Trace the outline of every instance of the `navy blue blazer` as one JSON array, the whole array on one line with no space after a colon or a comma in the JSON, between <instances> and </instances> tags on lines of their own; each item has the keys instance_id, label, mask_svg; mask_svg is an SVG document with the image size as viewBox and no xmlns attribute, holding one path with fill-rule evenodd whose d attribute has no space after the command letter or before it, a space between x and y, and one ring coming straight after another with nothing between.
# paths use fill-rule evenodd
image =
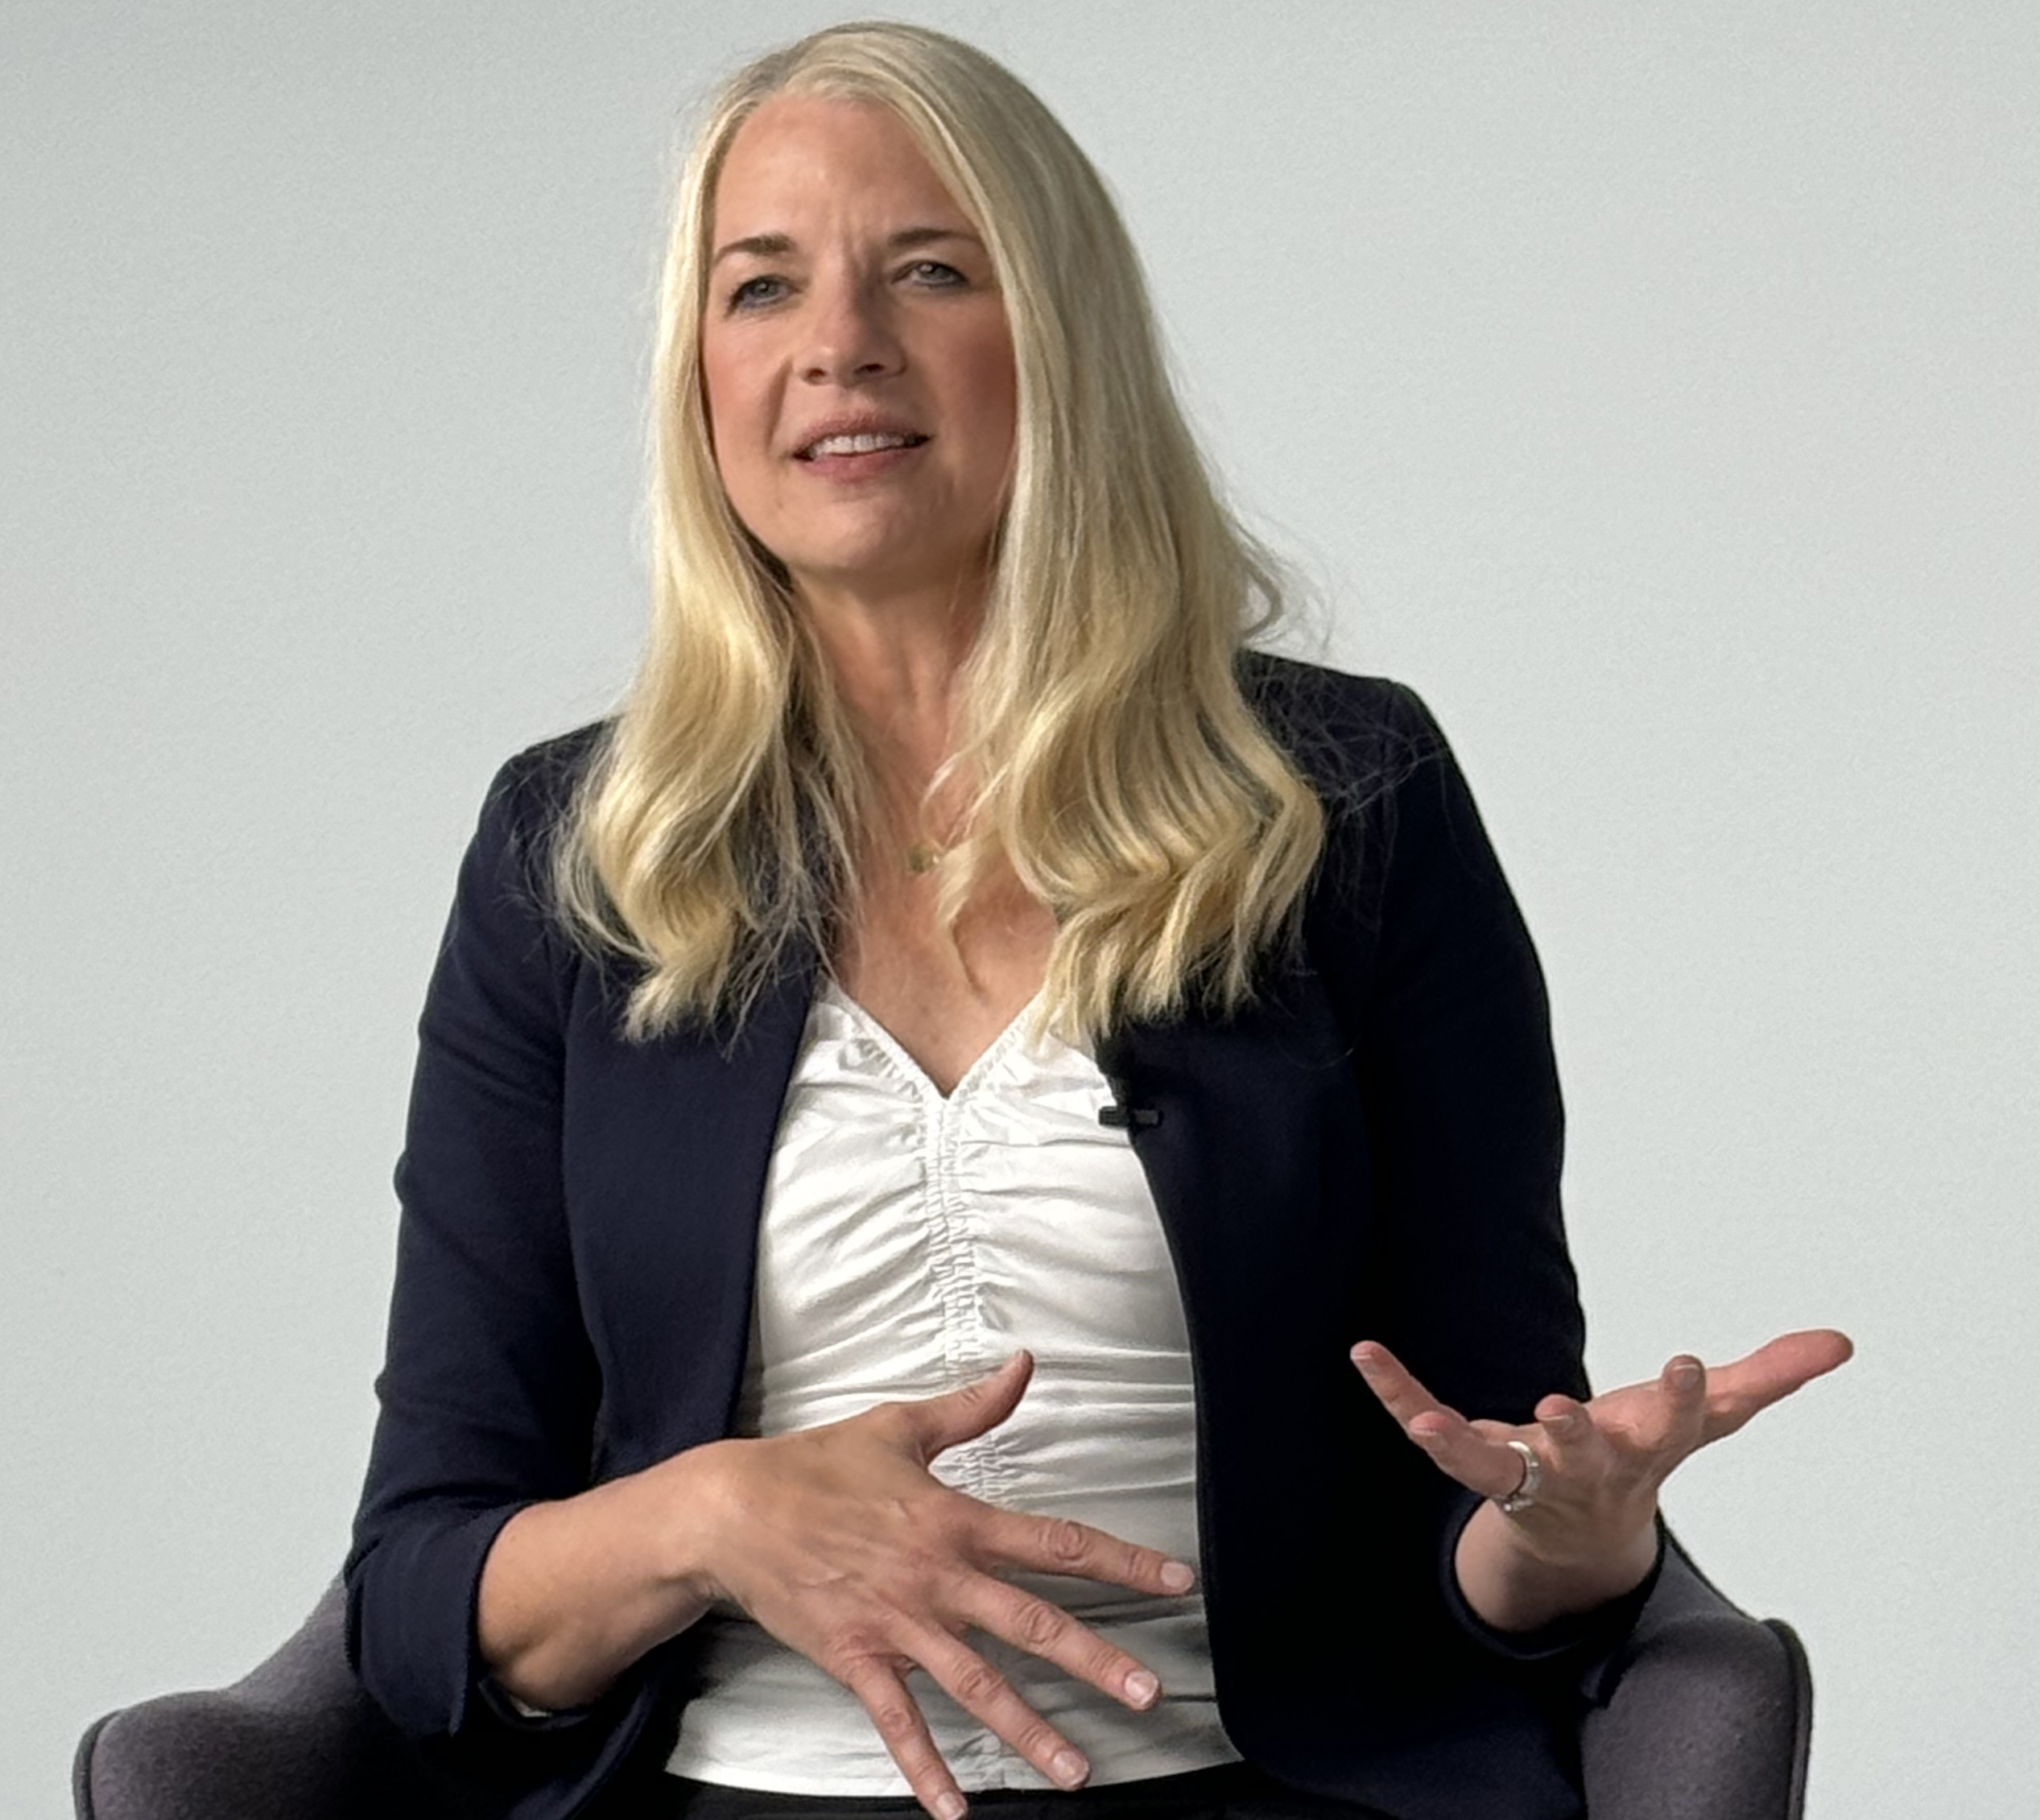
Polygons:
<instances>
[{"instance_id":1,"label":"navy blue blazer","mask_svg":"<svg viewBox=\"0 0 2040 1820\"><path fill-rule=\"evenodd\" d=\"M1098 1045L1103 1069L1157 1118L1131 1132L1165 1226L1186 1309L1196 1389L1201 1561L1220 1715L1237 1749L1274 1776L1412 1820L1556 1820L1580 1809L1571 1752L1583 1669L1618 1640L1647 1591L1529 1639L1489 1632L1459 1599L1450 1555L1476 1500L1443 1478L1375 1405L1347 1360L1359 1338L1383 1340L1443 1398L1469 1413L1521 1421L1552 1390L1584 1397L1583 1327L1559 1214L1561 1116L1539 966L1459 770L1428 712L1404 687L1250 654L1241 671L1250 700L1326 800L1331 834L1294 952L1271 958L1245 1011L1122 1025ZM623 1041L617 973L574 948L546 914L542 845L599 733L588 728L525 752L499 774L469 851L427 1005L399 1188L403 1211L379 1419L346 1572L349 1654L362 1682L400 1726L466 1773L510 1793L516 1820L565 1820L600 1787L663 1761L692 1673L686 1634L652 1650L588 1709L533 1721L511 1710L477 1658L473 1612L483 1558L510 1516L729 1434L747 1342L756 1222L776 1122L816 979L811 955L791 962L739 1031Z\"/></svg>"}]
</instances>

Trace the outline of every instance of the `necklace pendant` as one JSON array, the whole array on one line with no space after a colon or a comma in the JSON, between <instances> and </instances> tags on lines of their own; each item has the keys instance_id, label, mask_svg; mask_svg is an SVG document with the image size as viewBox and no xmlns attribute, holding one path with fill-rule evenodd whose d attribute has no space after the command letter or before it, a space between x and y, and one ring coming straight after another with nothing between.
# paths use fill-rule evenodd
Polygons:
<instances>
[{"instance_id":1,"label":"necklace pendant","mask_svg":"<svg viewBox=\"0 0 2040 1820\"><path fill-rule=\"evenodd\" d=\"M928 841L916 842L908 848L906 854L907 869L915 875L923 875L933 870L943 857L944 850Z\"/></svg>"}]
</instances>

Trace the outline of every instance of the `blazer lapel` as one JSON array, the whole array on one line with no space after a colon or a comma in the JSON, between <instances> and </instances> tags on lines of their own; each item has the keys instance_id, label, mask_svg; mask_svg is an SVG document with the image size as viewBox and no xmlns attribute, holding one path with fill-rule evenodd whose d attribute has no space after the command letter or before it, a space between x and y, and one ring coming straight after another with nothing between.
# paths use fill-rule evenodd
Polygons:
<instances>
[{"instance_id":1,"label":"blazer lapel","mask_svg":"<svg viewBox=\"0 0 2040 1820\"><path fill-rule=\"evenodd\" d=\"M794 955L754 1005L736 1039L690 1033L636 1045L609 1034L568 1116L572 1140L564 1162L575 1215L576 1264L605 1381L598 1474L626 1473L726 1433L736 1408L749 1337L758 1221L777 1125L811 998L816 965L811 952ZM614 1030L611 1009L599 1014L605 1030Z\"/></svg>"},{"instance_id":2,"label":"blazer lapel","mask_svg":"<svg viewBox=\"0 0 2040 1820\"><path fill-rule=\"evenodd\" d=\"M1364 1118L1343 1036L1316 975L1299 970L1288 974L1239 1013L1226 1019L1191 1015L1164 1024L1129 1022L1099 1044L1100 1063L1135 1112L1131 1133L1169 1237L1193 1324L1204 1310L1224 1309L1229 1319L1193 1341L1209 1359L1265 1352L1268 1338L1233 1318L1260 1312L1274 1320L1297 1304L1299 1257L1324 1257L1325 1160L1336 1149L1342 1174L1353 1170L1352 1145L1365 1141Z\"/></svg>"},{"instance_id":3,"label":"blazer lapel","mask_svg":"<svg viewBox=\"0 0 2040 1820\"><path fill-rule=\"evenodd\" d=\"M1366 1124L1346 1045L1321 980L1308 969L1295 969L1236 1016L1125 1026L1099 1046L1101 1067L1120 1083L1126 1105L1157 1117L1133 1123L1133 1139L1167 1231L1183 1293L1197 1387L1200 1509L1204 1583L1215 1625L1221 1612L1266 1611L1290 1603L1286 1566L1311 1556L1300 1525L1341 1506L1352 1461L1339 1438L1351 1433L1360 1386L1345 1351L1357 1339L1368 1236Z\"/></svg>"}]
</instances>

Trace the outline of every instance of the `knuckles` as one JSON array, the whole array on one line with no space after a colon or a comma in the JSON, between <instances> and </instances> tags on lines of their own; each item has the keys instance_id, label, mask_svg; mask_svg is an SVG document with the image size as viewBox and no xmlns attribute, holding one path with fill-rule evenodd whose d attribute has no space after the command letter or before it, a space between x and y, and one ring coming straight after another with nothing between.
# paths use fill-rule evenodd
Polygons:
<instances>
[{"instance_id":1,"label":"knuckles","mask_svg":"<svg viewBox=\"0 0 2040 1820\"><path fill-rule=\"evenodd\" d=\"M902 1744L916 1738L918 1718L917 1711L905 1702L888 1698L866 1706L874 1725L882 1737L890 1744Z\"/></svg>"},{"instance_id":2,"label":"knuckles","mask_svg":"<svg viewBox=\"0 0 2040 1820\"><path fill-rule=\"evenodd\" d=\"M889 1641L858 1624L836 1626L815 1639L810 1653L813 1660L834 1678L853 1687L873 1668L882 1669L895 1653Z\"/></svg>"},{"instance_id":3,"label":"knuckles","mask_svg":"<svg viewBox=\"0 0 2040 1820\"><path fill-rule=\"evenodd\" d=\"M1072 1519L1046 1519L1040 1537L1044 1558L1058 1567L1080 1566L1088 1561L1092 1552L1089 1533Z\"/></svg>"},{"instance_id":4,"label":"knuckles","mask_svg":"<svg viewBox=\"0 0 2040 1820\"><path fill-rule=\"evenodd\" d=\"M1015 1617L1011 1640L1034 1653L1039 1655L1059 1643L1067 1635L1072 1622L1067 1615L1044 1601L1030 1600L1021 1607Z\"/></svg>"},{"instance_id":5,"label":"knuckles","mask_svg":"<svg viewBox=\"0 0 2040 1820\"><path fill-rule=\"evenodd\" d=\"M1010 1685L1002 1673L981 1657L975 1657L960 1668L949 1684L949 1691L966 1709L973 1710L991 1706L1010 1691Z\"/></svg>"},{"instance_id":6,"label":"knuckles","mask_svg":"<svg viewBox=\"0 0 2040 1820\"><path fill-rule=\"evenodd\" d=\"M1141 1665L1111 1645L1095 1639L1095 1647L1087 1651L1081 1671L1083 1677L1100 1689L1118 1686L1127 1675L1138 1669Z\"/></svg>"}]
</instances>

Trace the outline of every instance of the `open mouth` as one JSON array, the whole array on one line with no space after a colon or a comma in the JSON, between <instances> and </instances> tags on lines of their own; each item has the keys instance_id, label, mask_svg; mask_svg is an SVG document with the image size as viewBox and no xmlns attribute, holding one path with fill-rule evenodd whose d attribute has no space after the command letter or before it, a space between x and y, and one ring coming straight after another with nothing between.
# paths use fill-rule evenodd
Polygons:
<instances>
[{"instance_id":1,"label":"open mouth","mask_svg":"<svg viewBox=\"0 0 2040 1820\"><path fill-rule=\"evenodd\" d=\"M832 457L871 454L885 451L920 446L929 440L926 435L911 432L873 432L830 435L821 438L796 452L796 459L808 461Z\"/></svg>"}]
</instances>

